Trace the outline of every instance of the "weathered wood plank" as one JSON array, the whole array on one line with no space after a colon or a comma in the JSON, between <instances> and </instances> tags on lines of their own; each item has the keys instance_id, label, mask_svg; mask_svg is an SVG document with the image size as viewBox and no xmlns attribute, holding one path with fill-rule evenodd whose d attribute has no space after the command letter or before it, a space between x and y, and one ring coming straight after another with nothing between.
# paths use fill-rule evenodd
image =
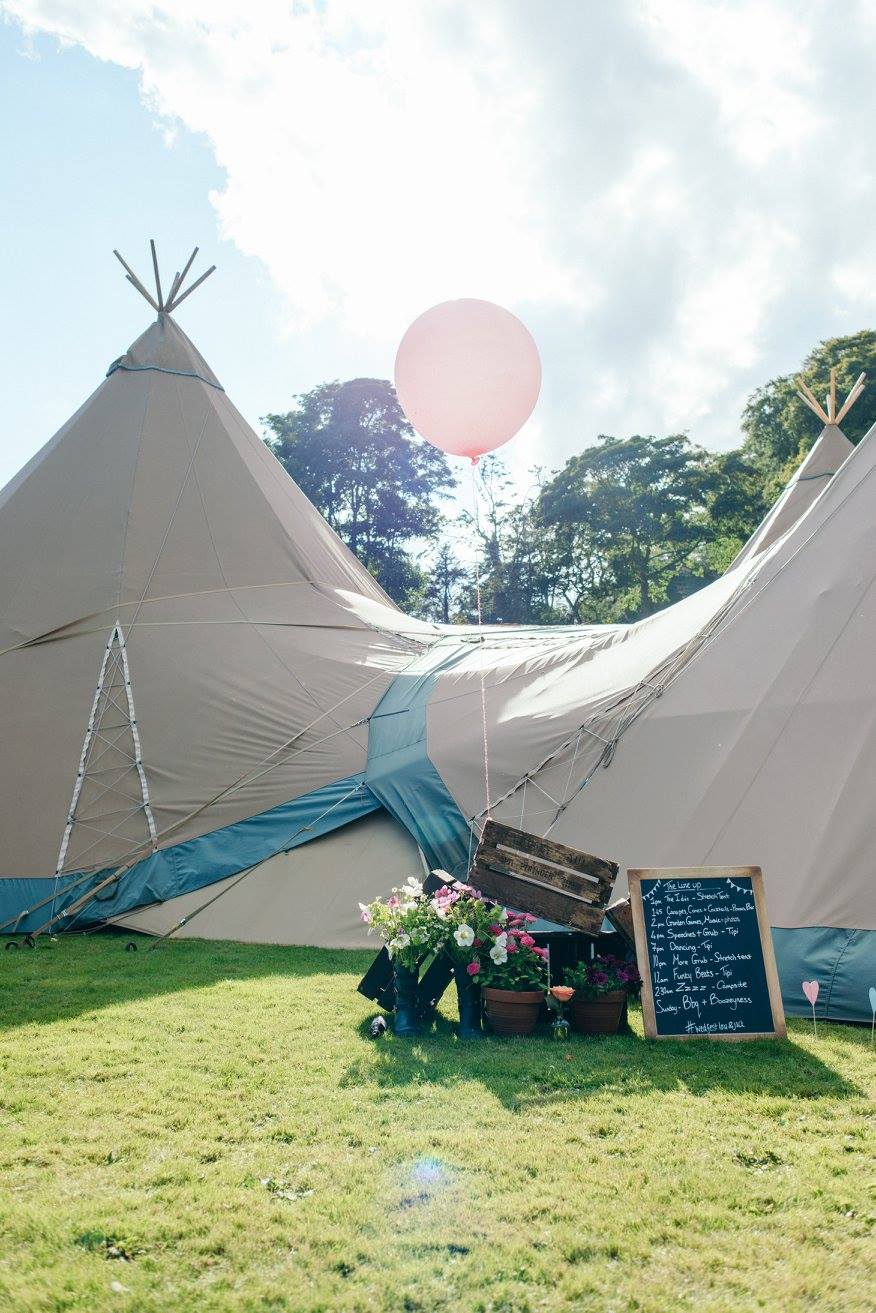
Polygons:
<instances>
[{"instance_id":1,"label":"weathered wood plank","mask_svg":"<svg viewBox=\"0 0 876 1313\"><path fill-rule=\"evenodd\" d=\"M475 865L469 878L472 884L489 897L518 911L526 912L557 924L575 928L592 935L598 934L603 920L604 912L603 907L571 897L562 890L554 889L506 873Z\"/></svg>"},{"instance_id":2,"label":"weathered wood plank","mask_svg":"<svg viewBox=\"0 0 876 1313\"><path fill-rule=\"evenodd\" d=\"M600 877L588 878L571 871L561 870L509 851L482 845L477 849L476 860L477 868L524 877L545 887L563 891L571 898L596 905L604 906L612 892L613 880Z\"/></svg>"},{"instance_id":3,"label":"weathered wood plank","mask_svg":"<svg viewBox=\"0 0 876 1313\"><path fill-rule=\"evenodd\" d=\"M612 903L605 909L605 915L615 929L631 946L635 947L634 923L629 895Z\"/></svg>"},{"instance_id":4,"label":"weathered wood plank","mask_svg":"<svg viewBox=\"0 0 876 1313\"><path fill-rule=\"evenodd\" d=\"M614 881L619 869L617 863L581 851L545 838L522 831L492 820L487 820L481 839L483 845L497 848L506 846L535 858L552 863L585 876L601 878Z\"/></svg>"}]
</instances>

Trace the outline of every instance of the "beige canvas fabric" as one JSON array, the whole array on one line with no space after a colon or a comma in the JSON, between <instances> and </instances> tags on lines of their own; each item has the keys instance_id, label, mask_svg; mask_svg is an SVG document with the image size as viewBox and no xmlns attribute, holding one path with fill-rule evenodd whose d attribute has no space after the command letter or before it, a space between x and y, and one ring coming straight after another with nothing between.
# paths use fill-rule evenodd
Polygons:
<instances>
[{"instance_id":1,"label":"beige canvas fabric","mask_svg":"<svg viewBox=\"0 0 876 1313\"><path fill-rule=\"evenodd\" d=\"M687 601L610 636L607 645L588 638L541 649L522 642L487 657L491 785L495 817L629 865L762 864L772 925L876 928L874 877L876 830L869 783L876 774L876 590L873 585L876 556L876 438L869 434L789 533ZM464 815L478 815L485 805L479 710L479 658L475 656L438 677L428 713L428 752Z\"/></svg>"},{"instance_id":2,"label":"beige canvas fabric","mask_svg":"<svg viewBox=\"0 0 876 1313\"><path fill-rule=\"evenodd\" d=\"M832 477L855 448L836 425L828 425L824 429L774 505L732 564L732 568L762 552L792 527L822 493Z\"/></svg>"},{"instance_id":3,"label":"beige canvas fabric","mask_svg":"<svg viewBox=\"0 0 876 1313\"><path fill-rule=\"evenodd\" d=\"M0 495L0 726L0 876L44 876L54 872L105 645L117 620L125 634L144 768L161 847L263 811L365 768L368 717L395 674L434 637L434 629L403 617L294 484L236 410L195 348L169 316L162 314L131 348L83 407ZM113 822L73 834L65 871L126 861L147 836L141 819L110 838Z\"/></svg>"},{"instance_id":4,"label":"beige canvas fabric","mask_svg":"<svg viewBox=\"0 0 876 1313\"><path fill-rule=\"evenodd\" d=\"M211 898L217 900L175 933L175 937L346 948L379 948L380 943L361 921L357 904L387 893L411 876L422 879L423 867L419 850L405 829L382 811L286 853L268 859L243 878L231 877L204 888L128 914L113 924L151 934L163 934L175 927L183 916L191 916Z\"/></svg>"}]
</instances>

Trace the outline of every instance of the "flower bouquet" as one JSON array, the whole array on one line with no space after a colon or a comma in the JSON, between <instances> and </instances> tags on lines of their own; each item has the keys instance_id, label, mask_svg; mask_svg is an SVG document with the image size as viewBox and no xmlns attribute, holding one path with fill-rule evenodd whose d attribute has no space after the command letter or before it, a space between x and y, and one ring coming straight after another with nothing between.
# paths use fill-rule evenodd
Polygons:
<instances>
[{"instance_id":1,"label":"flower bouquet","mask_svg":"<svg viewBox=\"0 0 876 1313\"><path fill-rule=\"evenodd\" d=\"M547 985L547 950L539 947L529 932L529 925L536 919L528 914L508 912L470 889L453 907L454 930L448 944L457 973L464 972L482 987L486 1014L494 1033L505 1035L527 1035L534 1030Z\"/></svg>"},{"instance_id":2,"label":"flower bouquet","mask_svg":"<svg viewBox=\"0 0 876 1313\"><path fill-rule=\"evenodd\" d=\"M490 926L500 924L507 914L500 906L487 899L471 886L457 880L441 887L433 896L432 902L436 917L444 923L447 933L444 950L452 963L457 992L460 1023L460 1037L464 1039L478 1038L482 1035L481 1025L480 954L490 939Z\"/></svg>"},{"instance_id":3,"label":"flower bouquet","mask_svg":"<svg viewBox=\"0 0 876 1313\"><path fill-rule=\"evenodd\" d=\"M572 1029L585 1034L614 1034L620 1027L628 994L637 993L641 985L641 980L636 964L606 954L595 958L592 962L581 962L565 969L564 982L575 990L571 1004Z\"/></svg>"},{"instance_id":4,"label":"flower bouquet","mask_svg":"<svg viewBox=\"0 0 876 1313\"><path fill-rule=\"evenodd\" d=\"M416 1036L419 1032L416 1007L418 973L423 960L443 950L450 929L445 920L438 915L432 899L424 892L422 882L411 876L403 886L395 888L387 899L376 899L369 904L359 903L362 920L380 936L393 963L395 994L394 1030L399 1036Z\"/></svg>"}]
</instances>

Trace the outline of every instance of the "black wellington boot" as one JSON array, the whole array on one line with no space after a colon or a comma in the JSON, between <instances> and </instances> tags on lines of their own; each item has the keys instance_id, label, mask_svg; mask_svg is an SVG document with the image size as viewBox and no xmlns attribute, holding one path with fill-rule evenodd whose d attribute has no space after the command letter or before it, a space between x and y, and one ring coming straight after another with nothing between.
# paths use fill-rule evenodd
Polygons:
<instances>
[{"instance_id":1,"label":"black wellington boot","mask_svg":"<svg viewBox=\"0 0 876 1313\"><path fill-rule=\"evenodd\" d=\"M402 1037L416 1037L421 1033L417 1017L417 989L418 981L417 972L405 967L396 959L393 964L395 995L395 1003L393 1029L396 1035Z\"/></svg>"},{"instance_id":2,"label":"black wellington boot","mask_svg":"<svg viewBox=\"0 0 876 1313\"><path fill-rule=\"evenodd\" d=\"M483 1036L481 1021L481 990L472 978L467 975L462 968L455 972L459 1016L459 1031L460 1039L477 1039Z\"/></svg>"}]
</instances>

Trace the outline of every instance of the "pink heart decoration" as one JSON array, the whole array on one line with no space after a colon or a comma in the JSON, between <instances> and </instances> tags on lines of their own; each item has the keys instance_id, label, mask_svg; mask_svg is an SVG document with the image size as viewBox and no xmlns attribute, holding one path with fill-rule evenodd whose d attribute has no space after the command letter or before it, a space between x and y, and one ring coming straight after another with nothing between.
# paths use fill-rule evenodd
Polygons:
<instances>
[{"instance_id":1,"label":"pink heart decoration","mask_svg":"<svg viewBox=\"0 0 876 1313\"><path fill-rule=\"evenodd\" d=\"M810 1004L814 1009L819 993L819 981L802 981L802 988L805 995Z\"/></svg>"}]
</instances>

